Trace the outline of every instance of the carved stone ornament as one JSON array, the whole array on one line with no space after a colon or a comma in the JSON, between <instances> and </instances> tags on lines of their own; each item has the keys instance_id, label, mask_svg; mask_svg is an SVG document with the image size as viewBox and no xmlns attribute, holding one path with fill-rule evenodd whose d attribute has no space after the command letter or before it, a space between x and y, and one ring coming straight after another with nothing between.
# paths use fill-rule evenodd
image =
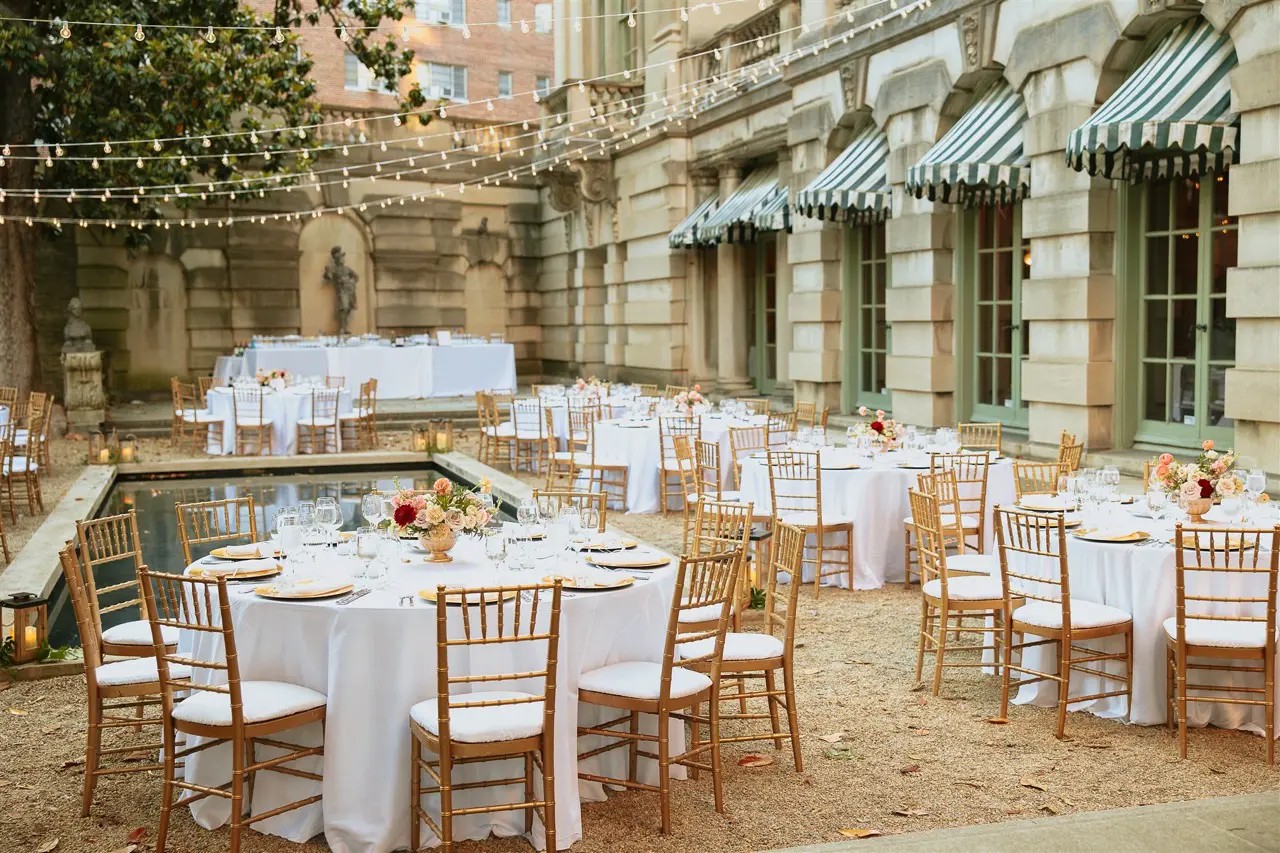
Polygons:
<instances>
[{"instance_id":1,"label":"carved stone ornament","mask_svg":"<svg viewBox=\"0 0 1280 853\"><path fill-rule=\"evenodd\" d=\"M966 69L971 70L976 69L980 66L981 58L981 20L978 13L971 13L963 16L960 21L960 26Z\"/></svg>"},{"instance_id":2,"label":"carved stone ornament","mask_svg":"<svg viewBox=\"0 0 1280 853\"><path fill-rule=\"evenodd\" d=\"M73 427L91 427L101 422L105 416L106 397L104 389L104 368L103 353L99 351L65 351L61 356L63 375L63 399L69 425Z\"/></svg>"},{"instance_id":3,"label":"carved stone ornament","mask_svg":"<svg viewBox=\"0 0 1280 853\"><path fill-rule=\"evenodd\" d=\"M587 202L599 203L611 200L614 196L613 167L612 160L604 159L590 159L585 161L577 160L569 162L569 168L580 175L580 193Z\"/></svg>"},{"instance_id":4,"label":"carved stone ornament","mask_svg":"<svg viewBox=\"0 0 1280 853\"><path fill-rule=\"evenodd\" d=\"M578 191L578 178L576 174L559 170L553 170L547 173L547 181L549 192L549 200L554 210L561 212L570 212L579 208L580 198Z\"/></svg>"},{"instance_id":5,"label":"carved stone ornament","mask_svg":"<svg viewBox=\"0 0 1280 853\"><path fill-rule=\"evenodd\" d=\"M840 77L845 111L850 112L861 108L865 105L867 57L860 57L845 64L840 67Z\"/></svg>"}]
</instances>

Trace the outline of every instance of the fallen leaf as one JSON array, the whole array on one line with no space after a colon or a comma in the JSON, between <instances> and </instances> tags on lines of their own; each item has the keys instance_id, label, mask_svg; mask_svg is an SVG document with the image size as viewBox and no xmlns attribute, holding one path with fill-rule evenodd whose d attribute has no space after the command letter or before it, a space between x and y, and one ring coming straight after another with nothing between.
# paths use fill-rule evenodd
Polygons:
<instances>
[{"instance_id":1,"label":"fallen leaf","mask_svg":"<svg viewBox=\"0 0 1280 853\"><path fill-rule=\"evenodd\" d=\"M17 708L9 708L8 713L15 716L26 716L29 712L25 710Z\"/></svg>"},{"instance_id":2,"label":"fallen leaf","mask_svg":"<svg viewBox=\"0 0 1280 853\"><path fill-rule=\"evenodd\" d=\"M1045 804L1040 807L1042 811L1055 815L1061 814L1060 810L1050 804Z\"/></svg>"},{"instance_id":3,"label":"fallen leaf","mask_svg":"<svg viewBox=\"0 0 1280 853\"><path fill-rule=\"evenodd\" d=\"M828 749L823 752L823 757L836 760L855 760L860 759L860 755L854 751L854 746L845 744Z\"/></svg>"},{"instance_id":4,"label":"fallen leaf","mask_svg":"<svg viewBox=\"0 0 1280 853\"><path fill-rule=\"evenodd\" d=\"M739 767L763 767L774 763L774 758L770 756L755 754L748 754L739 759L737 763Z\"/></svg>"},{"instance_id":5,"label":"fallen leaf","mask_svg":"<svg viewBox=\"0 0 1280 853\"><path fill-rule=\"evenodd\" d=\"M921 683L912 688L911 687L911 692L919 692L925 690L927 685L922 682Z\"/></svg>"},{"instance_id":6,"label":"fallen leaf","mask_svg":"<svg viewBox=\"0 0 1280 853\"><path fill-rule=\"evenodd\" d=\"M55 837L43 843L36 849L36 853L51 853L59 846L60 840L59 838Z\"/></svg>"},{"instance_id":7,"label":"fallen leaf","mask_svg":"<svg viewBox=\"0 0 1280 853\"><path fill-rule=\"evenodd\" d=\"M820 736L817 739L830 744L838 743L843 739L844 735L842 732L838 732Z\"/></svg>"},{"instance_id":8,"label":"fallen leaf","mask_svg":"<svg viewBox=\"0 0 1280 853\"><path fill-rule=\"evenodd\" d=\"M920 729L915 732L919 736L927 736L931 734L930 730L926 729Z\"/></svg>"},{"instance_id":9,"label":"fallen leaf","mask_svg":"<svg viewBox=\"0 0 1280 853\"><path fill-rule=\"evenodd\" d=\"M875 829L857 828L844 828L839 830L840 834L846 837L855 838L865 838L879 836L883 833Z\"/></svg>"},{"instance_id":10,"label":"fallen leaf","mask_svg":"<svg viewBox=\"0 0 1280 853\"><path fill-rule=\"evenodd\" d=\"M1007 718L1003 717L993 717L986 719L987 723L995 725L1006 725L1010 722Z\"/></svg>"},{"instance_id":11,"label":"fallen leaf","mask_svg":"<svg viewBox=\"0 0 1280 853\"><path fill-rule=\"evenodd\" d=\"M1047 788L1030 777L1024 777L1019 780L1021 785L1028 788L1041 791L1047 791Z\"/></svg>"},{"instance_id":12,"label":"fallen leaf","mask_svg":"<svg viewBox=\"0 0 1280 853\"><path fill-rule=\"evenodd\" d=\"M921 767L917 764L912 764L900 769L900 774L905 775L918 775L921 771Z\"/></svg>"},{"instance_id":13,"label":"fallen leaf","mask_svg":"<svg viewBox=\"0 0 1280 853\"><path fill-rule=\"evenodd\" d=\"M920 809L902 809L891 812L895 815L907 817L919 817L926 816L930 814L928 811Z\"/></svg>"},{"instance_id":14,"label":"fallen leaf","mask_svg":"<svg viewBox=\"0 0 1280 853\"><path fill-rule=\"evenodd\" d=\"M1210 766L1208 769L1212 774L1221 775L1226 775L1227 771L1214 767Z\"/></svg>"},{"instance_id":15,"label":"fallen leaf","mask_svg":"<svg viewBox=\"0 0 1280 853\"><path fill-rule=\"evenodd\" d=\"M927 696L919 696L917 702L918 706L923 707L927 706L929 701Z\"/></svg>"},{"instance_id":16,"label":"fallen leaf","mask_svg":"<svg viewBox=\"0 0 1280 853\"><path fill-rule=\"evenodd\" d=\"M61 769L68 769L74 767L84 765L84 759L73 759L62 762Z\"/></svg>"},{"instance_id":17,"label":"fallen leaf","mask_svg":"<svg viewBox=\"0 0 1280 853\"><path fill-rule=\"evenodd\" d=\"M140 826L135 828L131 831L126 839L126 843L133 845L140 844L146 837L148 830L146 826Z\"/></svg>"},{"instance_id":18,"label":"fallen leaf","mask_svg":"<svg viewBox=\"0 0 1280 853\"><path fill-rule=\"evenodd\" d=\"M968 786L977 789L986 789L986 783L976 780L962 780L956 784Z\"/></svg>"}]
</instances>

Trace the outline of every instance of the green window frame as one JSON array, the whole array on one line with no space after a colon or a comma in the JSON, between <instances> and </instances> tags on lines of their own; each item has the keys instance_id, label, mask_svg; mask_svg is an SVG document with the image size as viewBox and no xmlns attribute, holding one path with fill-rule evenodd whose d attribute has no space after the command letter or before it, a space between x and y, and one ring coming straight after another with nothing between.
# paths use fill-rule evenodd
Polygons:
<instances>
[{"instance_id":1,"label":"green window frame","mask_svg":"<svg viewBox=\"0 0 1280 853\"><path fill-rule=\"evenodd\" d=\"M763 234L757 242L744 250L750 251L753 262L751 284L748 294L748 365L750 377L761 395L771 394L776 390L777 379L778 326L777 321L777 282L778 240L775 234Z\"/></svg>"},{"instance_id":2,"label":"green window frame","mask_svg":"<svg viewBox=\"0 0 1280 853\"><path fill-rule=\"evenodd\" d=\"M887 320L886 307L889 273L886 245L886 227L883 222L853 226L845 231L842 294L842 339L843 359L842 408L849 413L861 405L888 410L892 409L892 394L888 387L886 372L888 356L891 350L892 330Z\"/></svg>"},{"instance_id":3,"label":"green window frame","mask_svg":"<svg viewBox=\"0 0 1280 853\"><path fill-rule=\"evenodd\" d=\"M1122 428L1135 444L1195 448L1208 438L1227 445L1234 440L1234 423L1225 410L1226 372L1235 362L1235 320L1227 316L1226 272L1237 263L1238 223L1228 212L1229 176L1207 173L1201 176L1179 176L1125 188L1120 199L1125 246L1121 256L1121 298L1117 316L1121 351L1117 355L1118 398L1129 406ZM1213 192L1202 191L1207 182Z\"/></svg>"},{"instance_id":4,"label":"green window frame","mask_svg":"<svg viewBox=\"0 0 1280 853\"><path fill-rule=\"evenodd\" d=\"M985 422L999 422L1018 429L1028 428L1028 410L1022 395L1022 371L1028 356L1027 331L1022 319L1022 284L1031 274L1031 243L1022 236L1022 208L1018 203L979 207L961 212L957 260L957 407L958 417Z\"/></svg>"}]
</instances>

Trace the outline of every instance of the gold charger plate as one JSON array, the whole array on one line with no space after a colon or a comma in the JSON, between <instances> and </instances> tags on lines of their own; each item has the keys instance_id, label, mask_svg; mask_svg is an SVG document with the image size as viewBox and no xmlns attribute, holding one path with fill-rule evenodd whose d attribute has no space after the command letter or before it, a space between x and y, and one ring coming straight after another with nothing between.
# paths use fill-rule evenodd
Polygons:
<instances>
[{"instance_id":1,"label":"gold charger plate","mask_svg":"<svg viewBox=\"0 0 1280 853\"><path fill-rule=\"evenodd\" d=\"M437 602L437 590L433 588L424 589L417 591L420 598L433 604ZM517 595L516 590L506 590L502 596L502 601L514 599ZM497 597L493 595L486 595L484 600L488 603L494 603ZM449 606L461 606L461 601L452 600L448 602ZM468 603L472 605L479 605L479 598L469 599ZM463 588L448 588L445 592L463 591Z\"/></svg>"},{"instance_id":2,"label":"gold charger plate","mask_svg":"<svg viewBox=\"0 0 1280 853\"><path fill-rule=\"evenodd\" d=\"M585 584L579 583L579 578L574 576L559 574L545 575L541 580L542 583L553 583L558 580L562 582L562 589L572 591L601 591L624 588L635 584L635 578L629 575L619 575L615 578L599 579L591 583Z\"/></svg>"},{"instance_id":3,"label":"gold charger plate","mask_svg":"<svg viewBox=\"0 0 1280 853\"><path fill-rule=\"evenodd\" d=\"M340 596L352 591L354 587L350 583L342 585L334 586L317 585L312 589L307 589L305 584L300 584L298 588L281 590L270 584L255 587L254 592L261 597L278 600L312 600L330 598Z\"/></svg>"},{"instance_id":4,"label":"gold charger plate","mask_svg":"<svg viewBox=\"0 0 1280 853\"><path fill-rule=\"evenodd\" d=\"M225 546L211 550L209 556L225 560L247 560L260 559L268 557L279 557L280 553L277 549L268 554L264 554L261 547L251 555L234 555L227 553Z\"/></svg>"},{"instance_id":5,"label":"gold charger plate","mask_svg":"<svg viewBox=\"0 0 1280 853\"><path fill-rule=\"evenodd\" d=\"M1150 534L1144 531L1135 531L1125 534L1106 534L1097 530L1085 529L1075 531L1073 535L1082 540L1107 543L1132 543L1146 540L1150 538Z\"/></svg>"},{"instance_id":6,"label":"gold charger plate","mask_svg":"<svg viewBox=\"0 0 1280 853\"><path fill-rule=\"evenodd\" d=\"M1201 550L1210 550L1222 552L1241 550L1242 546L1242 536L1228 534L1224 540L1221 536L1212 537L1207 540L1212 548L1202 546ZM1195 549L1196 537L1184 531L1182 535L1181 547L1185 549ZM1255 544L1252 540L1243 543L1243 549L1248 550L1253 548Z\"/></svg>"},{"instance_id":7,"label":"gold charger plate","mask_svg":"<svg viewBox=\"0 0 1280 853\"><path fill-rule=\"evenodd\" d=\"M859 469L863 466L855 463L850 463L846 464L828 464L820 465L821 470L854 470Z\"/></svg>"},{"instance_id":8,"label":"gold charger plate","mask_svg":"<svg viewBox=\"0 0 1280 853\"><path fill-rule=\"evenodd\" d=\"M607 553L638 548L639 542L633 539L622 539L612 543L596 542L589 542L585 544L577 545L573 543L577 550L581 552L603 552Z\"/></svg>"},{"instance_id":9,"label":"gold charger plate","mask_svg":"<svg viewBox=\"0 0 1280 853\"><path fill-rule=\"evenodd\" d=\"M1059 506L1046 503L1041 503L1033 499L1030 500L1024 499L1015 504L1018 508L1035 512L1056 513L1066 512L1074 507L1067 505Z\"/></svg>"},{"instance_id":10,"label":"gold charger plate","mask_svg":"<svg viewBox=\"0 0 1280 853\"><path fill-rule=\"evenodd\" d=\"M604 568L628 570L637 570L654 569L668 565L672 561L670 557L655 555L650 559L642 562L630 561L621 561L611 560L609 553L586 557L584 561L588 564Z\"/></svg>"},{"instance_id":11,"label":"gold charger plate","mask_svg":"<svg viewBox=\"0 0 1280 853\"><path fill-rule=\"evenodd\" d=\"M188 575L192 577L198 577L213 578L224 577L229 580L242 580L272 577L281 573L283 567L278 564L273 567L245 570L238 570L234 572L214 572L198 566L189 571Z\"/></svg>"}]
</instances>

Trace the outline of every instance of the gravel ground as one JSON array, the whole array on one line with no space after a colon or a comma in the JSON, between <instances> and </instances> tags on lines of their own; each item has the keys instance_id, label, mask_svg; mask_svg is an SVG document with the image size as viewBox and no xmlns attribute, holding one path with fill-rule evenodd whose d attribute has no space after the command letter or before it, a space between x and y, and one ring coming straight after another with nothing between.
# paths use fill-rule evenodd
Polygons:
<instances>
[{"instance_id":1,"label":"gravel ground","mask_svg":"<svg viewBox=\"0 0 1280 853\"><path fill-rule=\"evenodd\" d=\"M55 507L84 468L87 452L87 442L64 439L52 439L50 447L52 469L41 478L41 493L46 513L29 514L25 509L25 494L22 486L18 487L17 516L16 522L10 520L6 513L0 521L3 525L11 554L15 556L45 519L45 515Z\"/></svg>"},{"instance_id":2,"label":"gravel ground","mask_svg":"<svg viewBox=\"0 0 1280 853\"><path fill-rule=\"evenodd\" d=\"M752 851L842 839L841 830L873 830L885 834L1271 790L1280 777L1266 765L1264 743L1255 735L1211 729L1191 732L1191 760L1178 760L1176 740L1162 727L1132 727L1080 713L1070 715L1066 742L1053 738L1053 710L1013 706L1007 725L988 722L998 711L998 680L971 670L949 672L941 696L934 698L913 679L918 595L896 586L874 591L826 590L816 599L810 586L801 593L797 653L797 697L804 748L804 773L793 771L788 753L757 746L756 751L776 759L763 767L742 767L736 762L749 751L741 745L726 747L726 816L713 812L710 778L673 784L674 834L660 837L656 796L628 791L584 807L584 840L573 849L587 853L626 851ZM119 851L134 828L153 829L159 812L159 778L145 773L101 780L92 818L78 818L85 716L82 678L0 686L0 798L7 814L0 824L0 851L35 851L56 837L63 851ZM228 834L198 829L183 810L175 815L172 851L225 851ZM679 517L615 516L615 524L659 545L679 547ZM251 833L248 848L265 851L328 850L321 838L303 846ZM516 851L530 849L522 840L502 839L459 845L459 851Z\"/></svg>"}]
</instances>

